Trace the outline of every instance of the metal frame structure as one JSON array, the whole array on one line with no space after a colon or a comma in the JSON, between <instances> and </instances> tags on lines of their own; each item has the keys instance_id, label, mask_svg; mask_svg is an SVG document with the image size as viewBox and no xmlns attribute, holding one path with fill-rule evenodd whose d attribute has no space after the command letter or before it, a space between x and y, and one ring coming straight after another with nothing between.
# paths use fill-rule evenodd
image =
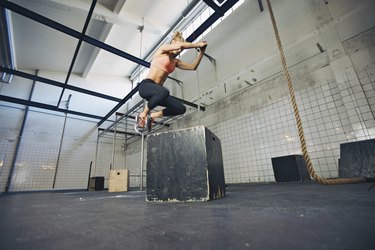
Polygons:
<instances>
[{"instance_id":1,"label":"metal frame structure","mask_svg":"<svg viewBox=\"0 0 375 250\"><path fill-rule=\"evenodd\" d=\"M95 119L99 119L98 127L112 115L138 91L137 87L133 89L130 93L121 100L117 98L98 93L69 85L68 82L76 57L73 57L65 83L60 83L50 79L38 77L3 66L0 67L0 72L11 74L18 76L61 87L63 90L68 89L82 93L115 101L119 103L104 117L100 117L93 114L90 114L59 108L59 104L56 106L26 100L0 95L0 100L39 108L52 110L80 116L89 117ZM86 35L86 29L96 4L96 0L92 1L91 7L82 32L77 31L54 21L20 6L12 2L5 0L0 0L0 6L14 12L38 22L68 35L77 38L79 42L76 49L75 54L78 54L81 42L85 42L119 56L138 64L146 67L150 67L150 63L144 60L127 53L100 41ZM239 0L228 0L219 7L213 0L203 0L206 4L216 11L200 26L185 40L192 41L199 36L217 20L224 15L224 13L232 7ZM182 101L187 105L194 107L199 107L195 104L187 101ZM192 6L188 6L186 11L191 10ZM196 4L197 0L193 3Z\"/></svg>"}]
</instances>

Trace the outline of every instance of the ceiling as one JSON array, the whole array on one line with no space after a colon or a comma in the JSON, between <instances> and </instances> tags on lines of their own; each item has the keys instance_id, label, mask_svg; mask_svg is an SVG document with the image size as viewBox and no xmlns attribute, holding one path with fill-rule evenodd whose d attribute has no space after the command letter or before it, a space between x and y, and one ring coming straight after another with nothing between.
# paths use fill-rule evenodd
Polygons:
<instances>
[{"instance_id":1,"label":"ceiling","mask_svg":"<svg viewBox=\"0 0 375 250\"><path fill-rule=\"evenodd\" d=\"M159 40L181 14L189 3L185 0L174 1L164 0L98 0L87 29L86 34L118 49L135 56L140 57ZM68 72L79 39L76 39L28 18L12 12L11 17L13 25L16 68L25 70L29 69L56 72ZM92 0L15 0L11 2L75 30L82 32L91 4ZM93 46L83 42L71 73L81 74L85 77L90 74L99 74L121 76L129 76L136 65L130 61L105 51L100 51ZM141 26L145 27L141 35Z\"/></svg>"},{"instance_id":2,"label":"ceiling","mask_svg":"<svg viewBox=\"0 0 375 250\"><path fill-rule=\"evenodd\" d=\"M10 8L10 23L13 33L14 67L19 72L18 76L33 79L29 76L22 76L22 71L33 70L64 73L68 75L67 80L72 72L85 78L92 74L129 77L138 65L149 62L143 60L155 47L173 31L178 23L189 22L190 18L189 14L194 12L194 7L210 6L215 12L210 20L193 32L195 34L201 33L228 10L237 0L180 0L176 1L166 0L46 0L13 0L9 1L1 0L1 5ZM46 107L39 103L33 103L6 96L1 96L0 100L50 109L59 108L60 99L56 107ZM36 79L36 80L62 87L60 83L52 83L47 79ZM18 73L6 66L1 71L11 73ZM76 91L97 96L99 94L76 89ZM116 106L121 106L126 100L126 97ZM93 43L84 38L89 38L96 43ZM129 60L130 56L138 60ZM110 100L113 97L101 97ZM105 117L113 113L116 107ZM109 51L102 46L110 47ZM221 5L224 1L228 6ZM33 17L25 17L29 14Z\"/></svg>"}]
</instances>

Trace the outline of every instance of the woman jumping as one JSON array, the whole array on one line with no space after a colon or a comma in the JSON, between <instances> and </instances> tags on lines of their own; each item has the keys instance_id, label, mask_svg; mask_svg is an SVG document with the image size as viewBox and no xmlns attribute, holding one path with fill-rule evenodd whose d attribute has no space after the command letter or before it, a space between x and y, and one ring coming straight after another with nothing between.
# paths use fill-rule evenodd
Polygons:
<instances>
[{"instance_id":1,"label":"woman jumping","mask_svg":"<svg viewBox=\"0 0 375 250\"><path fill-rule=\"evenodd\" d=\"M184 40L180 32L175 32L170 43L162 45L154 54L151 63L150 70L146 78L139 83L139 95L148 101L143 110L136 118L135 130L139 133L147 126L147 130L151 130L154 119L164 116L175 116L183 114L186 112L186 107L177 99L171 96L168 89L162 86L169 74L173 72L176 67L183 70L196 70L204 54L207 44L206 42L193 43L187 42ZM200 50L194 62L187 63L175 58L185 49L190 49L193 48L199 48ZM157 106L167 107L160 111L151 113L149 112Z\"/></svg>"}]
</instances>

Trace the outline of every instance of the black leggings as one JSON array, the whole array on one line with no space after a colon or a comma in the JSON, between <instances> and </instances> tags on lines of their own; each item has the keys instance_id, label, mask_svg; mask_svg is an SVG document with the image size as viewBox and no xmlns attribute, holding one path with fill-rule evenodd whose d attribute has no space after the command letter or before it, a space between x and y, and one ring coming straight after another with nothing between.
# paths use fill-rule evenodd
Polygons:
<instances>
[{"instance_id":1,"label":"black leggings","mask_svg":"<svg viewBox=\"0 0 375 250\"><path fill-rule=\"evenodd\" d=\"M147 107L151 110L158 106L162 106L167 108L162 111L164 116L174 116L184 114L186 111L186 107L177 99L170 95L170 93L168 89L156 83L150 79L144 79L139 85L138 91L140 96L148 101Z\"/></svg>"}]
</instances>

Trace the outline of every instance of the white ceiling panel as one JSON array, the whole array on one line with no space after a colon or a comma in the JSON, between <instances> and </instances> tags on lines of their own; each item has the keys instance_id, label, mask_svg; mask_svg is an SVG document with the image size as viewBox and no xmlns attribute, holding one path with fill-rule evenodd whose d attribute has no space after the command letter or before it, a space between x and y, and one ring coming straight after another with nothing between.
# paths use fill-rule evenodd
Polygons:
<instances>
[{"instance_id":1,"label":"white ceiling panel","mask_svg":"<svg viewBox=\"0 0 375 250\"><path fill-rule=\"evenodd\" d=\"M165 33L174 22L179 18L189 2L184 0L175 1L163 0L98 0L86 35L102 41L114 47L137 57L144 55ZM17 68L21 70L26 69L32 70L37 69L44 71L61 72L68 72L75 51L79 40L15 13L12 13L12 17ZM14 3L77 31L82 32L91 4L91 0L13 0ZM137 64L105 51L96 49L92 46L83 42L73 69L73 73L88 75L93 74L99 74L119 76L129 76Z\"/></svg>"}]
</instances>

